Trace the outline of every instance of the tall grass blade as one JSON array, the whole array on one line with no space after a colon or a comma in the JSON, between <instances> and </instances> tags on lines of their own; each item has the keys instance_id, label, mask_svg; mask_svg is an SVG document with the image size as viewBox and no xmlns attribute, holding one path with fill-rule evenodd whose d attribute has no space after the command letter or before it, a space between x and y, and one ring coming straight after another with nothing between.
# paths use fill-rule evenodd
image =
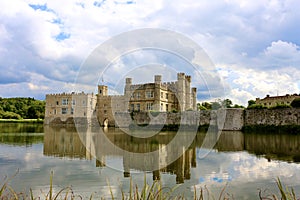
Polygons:
<instances>
[{"instance_id":1,"label":"tall grass blade","mask_svg":"<svg viewBox=\"0 0 300 200\"><path fill-rule=\"evenodd\" d=\"M204 199L203 194L203 189L201 187L200 193L199 200L203 200Z\"/></svg>"},{"instance_id":2,"label":"tall grass blade","mask_svg":"<svg viewBox=\"0 0 300 200\"><path fill-rule=\"evenodd\" d=\"M292 196L293 200L296 200L296 196L293 188L292 189Z\"/></svg>"},{"instance_id":3,"label":"tall grass blade","mask_svg":"<svg viewBox=\"0 0 300 200\"><path fill-rule=\"evenodd\" d=\"M31 188L30 189L30 196L31 200L34 200L33 192Z\"/></svg>"},{"instance_id":4,"label":"tall grass blade","mask_svg":"<svg viewBox=\"0 0 300 200\"><path fill-rule=\"evenodd\" d=\"M277 185L282 197L280 198L283 200L287 200L287 196L286 195L282 184L279 178L277 178Z\"/></svg>"},{"instance_id":5,"label":"tall grass blade","mask_svg":"<svg viewBox=\"0 0 300 200\"><path fill-rule=\"evenodd\" d=\"M53 171L51 171L50 178L50 182L49 195L49 200L52 200L53 184Z\"/></svg>"},{"instance_id":6,"label":"tall grass blade","mask_svg":"<svg viewBox=\"0 0 300 200\"><path fill-rule=\"evenodd\" d=\"M141 199L146 200L146 198L147 194L146 196L148 185L147 184L146 177L146 173L144 173L144 183L143 188L141 194Z\"/></svg>"},{"instance_id":7,"label":"tall grass blade","mask_svg":"<svg viewBox=\"0 0 300 200\"><path fill-rule=\"evenodd\" d=\"M0 190L0 197L1 197L7 186L7 182L4 182Z\"/></svg>"},{"instance_id":8,"label":"tall grass blade","mask_svg":"<svg viewBox=\"0 0 300 200\"><path fill-rule=\"evenodd\" d=\"M13 195L15 200L18 200L19 199L17 194L13 189L12 187L8 186L7 187L12 195Z\"/></svg>"},{"instance_id":9,"label":"tall grass blade","mask_svg":"<svg viewBox=\"0 0 300 200\"><path fill-rule=\"evenodd\" d=\"M227 186L227 183L222 189L219 196L219 200L221 200L224 192ZM225 198L224 197L224 199L225 199Z\"/></svg>"},{"instance_id":10,"label":"tall grass blade","mask_svg":"<svg viewBox=\"0 0 300 200\"><path fill-rule=\"evenodd\" d=\"M132 200L132 186L133 188L132 183L132 178L130 176L130 188L129 195L129 199Z\"/></svg>"},{"instance_id":11,"label":"tall grass blade","mask_svg":"<svg viewBox=\"0 0 300 200\"><path fill-rule=\"evenodd\" d=\"M149 190L147 200L155 199L154 198L154 194L153 196L154 188L157 182L155 180L152 184L150 189Z\"/></svg>"},{"instance_id":12,"label":"tall grass blade","mask_svg":"<svg viewBox=\"0 0 300 200\"><path fill-rule=\"evenodd\" d=\"M89 200L92 200L93 198L93 194L94 194L93 192L90 196Z\"/></svg>"},{"instance_id":13,"label":"tall grass blade","mask_svg":"<svg viewBox=\"0 0 300 200\"><path fill-rule=\"evenodd\" d=\"M107 182L111 196L111 199L114 200L114 197L111 186L110 185L109 180L107 178Z\"/></svg>"}]
</instances>

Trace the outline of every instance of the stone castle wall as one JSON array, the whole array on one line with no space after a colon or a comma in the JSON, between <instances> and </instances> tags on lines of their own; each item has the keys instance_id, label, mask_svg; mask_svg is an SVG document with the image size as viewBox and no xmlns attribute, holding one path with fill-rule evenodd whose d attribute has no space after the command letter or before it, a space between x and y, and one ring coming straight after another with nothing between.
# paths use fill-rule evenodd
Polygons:
<instances>
[{"instance_id":1,"label":"stone castle wall","mask_svg":"<svg viewBox=\"0 0 300 200\"><path fill-rule=\"evenodd\" d=\"M288 125L300 125L300 109L298 108L286 108L282 109L257 109L245 110L245 114L244 119L245 121L244 126L267 125L281 126Z\"/></svg>"},{"instance_id":2,"label":"stone castle wall","mask_svg":"<svg viewBox=\"0 0 300 200\"><path fill-rule=\"evenodd\" d=\"M171 113L161 112L163 113L155 112L139 112L130 114L130 113L121 112L115 114L115 122L112 123L117 125L115 126L123 127L127 127L133 124L140 126L143 125L152 125L162 127L165 125L171 127L175 125L194 126L198 126L213 125L218 127L223 130L241 130L244 124L243 109L221 109L217 111L215 110L211 111L207 110L195 111L187 111L176 113Z\"/></svg>"},{"instance_id":3,"label":"stone castle wall","mask_svg":"<svg viewBox=\"0 0 300 200\"><path fill-rule=\"evenodd\" d=\"M209 110L193 111L187 111L175 113L167 112L136 112L132 113L128 112L116 112L113 117L110 118L108 122L108 126L124 127L128 127L132 125L144 126L145 125L153 125L161 128L165 125L170 127L179 125L190 126L197 126L212 125L217 126L221 130L241 130L245 126L261 126L259 125L268 126L275 126L296 125L300 126L300 108L284 108L282 109L253 109L249 110L237 109L222 109L210 111ZM82 117L78 118L69 118L63 122L60 118L51 119L51 123L45 123L52 125L71 125L75 122L80 125L91 124L89 125L98 124L103 125L102 122L98 122L96 116L91 119Z\"/></svg>"}]
</instances>

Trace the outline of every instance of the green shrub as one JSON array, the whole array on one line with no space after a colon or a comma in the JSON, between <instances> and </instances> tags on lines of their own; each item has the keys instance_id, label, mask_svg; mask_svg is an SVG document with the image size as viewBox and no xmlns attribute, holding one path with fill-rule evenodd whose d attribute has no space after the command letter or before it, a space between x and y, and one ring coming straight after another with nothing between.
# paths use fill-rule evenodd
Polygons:
<instances>
[{"instance_id":1,"label":"green shrub","mask_svg":"<svg viewBox=\"0 0 300 200\"><path fill-rule=\"evenodd\" d=\"M22 119L22 118L19 114L12 112L8 111L4 112L6 111L0 111L0 118L3 119Z\"/></svg>"},{"instance_id":2,"label":"green shrub","mask_svg":"<svg viewBox=\"0 0 300 200\"><path fill-rule=\"evenodd\" d=\"M295 108L299 108L300 106L300 98L297 98L293 100L291 104L291 106Z\"/></svg>"},{"instance_id":3,"label":"green shrub","mask_svg":"<svg viewBox=\"0 0 300 200\"><path fill-rule=\"evenodd\" d=\"M160 111L152 110L150 110L149 113L154 117L158 116L160 113Z\"/></svg>"},{"instance_id":4,"label":"green shrub","mask_svg":"<svg viewBox=\"0 0 300 200\"><path fill-rule=\"evenodd\" d=\"M286 104L278 104L278 105L270 107L269 109L276 109L287 108L291 108L291 106Z\"/></svg>"},{"instance_id":5,"label":"green shrub","mask_svg":"<svg viewBox=\"0 0 300 200\"><path fill-rule=\"evenodd\" d=\"M174 109L173 108L171 112L174 113L178 113L178 110Z\"/></svg>"},{"instance_id":6,"label":"green shrub","mask_svg":"<svg viewBox=\"0 0 300 200\"><path fill-rule=\"evenodd\" d=\"M248 105L247 109L263 109L268 108L264 106L259 104L253 104L249 106Z\"/></svg>"}]
</instances>

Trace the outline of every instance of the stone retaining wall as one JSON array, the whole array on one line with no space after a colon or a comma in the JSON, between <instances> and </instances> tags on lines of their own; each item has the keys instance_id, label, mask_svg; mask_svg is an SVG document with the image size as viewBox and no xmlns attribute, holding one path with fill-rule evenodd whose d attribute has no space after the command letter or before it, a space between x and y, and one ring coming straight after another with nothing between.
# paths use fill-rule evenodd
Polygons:
<instances>
[{"instance_id":1,"label":"stone retaining wall","mask_svg":"<svg viewBox=\"0 0 300 200\"><path fill-rule=\"evenodd\" d=\"M277 126L296 125L300 125L300 108L265 109L256 109L250 110L236 109L230 108L232 109L222 109L210 111L209 110L193 111L186 111L177 113L157 112L139 112L133 113L123 112L115 113L114 118L116 120L108 122L108 126L127 127L134 125L142 126L144 125L159 126L157 127L169 126L169 127L182 125L187 126L203 126L212 125L217 126L221 130L241 130L245 126ZM99 125L96 117L92 118L68 118L64 120L57 118L45 118L44 123L51 125L74 125L76 121L76 125Z\"/></svg>"}]
</instances>

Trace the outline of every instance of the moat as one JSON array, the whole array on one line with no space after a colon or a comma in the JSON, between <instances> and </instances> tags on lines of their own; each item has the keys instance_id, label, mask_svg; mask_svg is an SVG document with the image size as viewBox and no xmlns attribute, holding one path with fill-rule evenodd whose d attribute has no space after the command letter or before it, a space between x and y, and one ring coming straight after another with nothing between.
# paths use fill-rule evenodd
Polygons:
<instances>
[{"instance_id":1,"label":"moat","mask_svg":"<svg viewBox=\"0 0 300 200\"><path fill-rule=\"evenodd\" d=\"M110 197L108 186L108 181L116 198L121 196L121 189L125 192L129 191L130 178L137 184L143 184L145 175L148 183L155 179L160 179L163 185L171 188L177 185L177 192L189 197L193 196L194 188L207 187L211 193L215 193L216 199L223 187L227 184L226 192L233 195L235 199L258 199L258 191L267 189L269 193L277 193L275 180L278 176L286 184L293 187L296 191L300 191L300 135L280 134L244 133L237 131L225 131L221 133L217 143L212 150L201 148L206 135L204 132L198 132L192 139L191 144L187 149L180 144L191 136L187 133L180 133L178 142L174 147L174 151L182 150L182 155L172 162L164 166L169 155L162 152L153 157L142 160L130 155L130 151L141 154L160 150L175 138L177 132L161 132L146 138L139 138L125 134L119 129L110 128L104 131L104 135L95 130L89 130L85 136L78 134L76 128L63 128L44 126L40 124L18 124L0 123L0 177L2 181L7 176L11 176L18 172L9 184L18 191L28 191L30 187L34 192L38 193L42 190L46 191L49 186L50 171L54 171L54 189L58 191L65 186L72 186L74 192L79 194L85 199L95 192L95 197ZM111 150L103 136L104 136L117 147ZM127 153L123 153L118 149L123 149ZM200 157L203 153L207 156Z\"/></svg>"}]
</instances>

